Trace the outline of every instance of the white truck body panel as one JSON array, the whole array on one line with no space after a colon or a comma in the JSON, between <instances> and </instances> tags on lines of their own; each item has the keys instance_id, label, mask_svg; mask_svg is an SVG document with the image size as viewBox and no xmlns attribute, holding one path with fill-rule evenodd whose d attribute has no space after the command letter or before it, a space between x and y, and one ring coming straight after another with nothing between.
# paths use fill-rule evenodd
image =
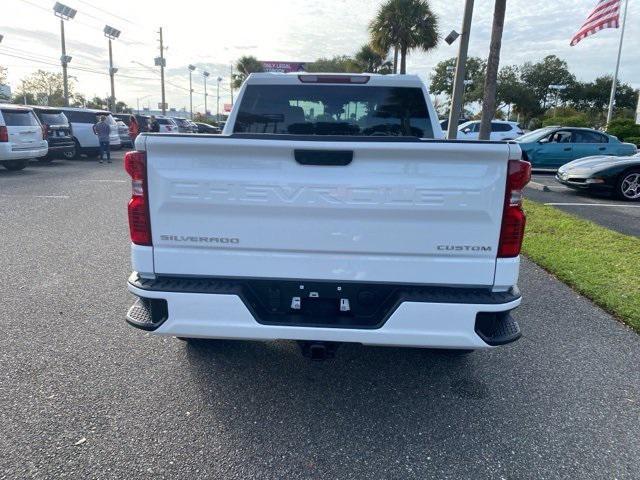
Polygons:
<instances>
[{"instance_id":1,"label":"white truck body panel","mask_svg":"<svg viewBox=\"0 0 640 480\"><path fill-rule=\"evenodd\" d=\"M147 143L148 172L155 272L161 275L188 275L396 282L445 285L493 285L506 178L506 167L509 154L505 144L475 145L473 156L466 155L466 144L438 142L385 143L304 141L253 140L229 138L155 137ZM302 166L294 160L294 149L347 149L354 151L354 161L348 166Z\"/></svg>"}]
</instances>

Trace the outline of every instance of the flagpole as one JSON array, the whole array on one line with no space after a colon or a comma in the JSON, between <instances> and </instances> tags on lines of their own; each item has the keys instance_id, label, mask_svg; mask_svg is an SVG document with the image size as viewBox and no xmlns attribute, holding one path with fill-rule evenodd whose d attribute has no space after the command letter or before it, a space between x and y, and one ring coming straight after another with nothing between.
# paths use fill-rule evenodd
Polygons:
<instances>
[{"instance_id":1,"label":"flagpole","mask_svg":"<svg viewBox=\"0 0 640 480\"><path fill-rule=\"evenodd\" d=\"M628 0L625 0L625 6L620 36L619 46L617 59L616 66L613 78L610 96L607 118L607 125L609 125L612 119L613 115L613 111L615 99L615 95L616 91L619 68L621 57L624 34L625 30L627 11L628 4Z\"/></svg>"}]
</instances>

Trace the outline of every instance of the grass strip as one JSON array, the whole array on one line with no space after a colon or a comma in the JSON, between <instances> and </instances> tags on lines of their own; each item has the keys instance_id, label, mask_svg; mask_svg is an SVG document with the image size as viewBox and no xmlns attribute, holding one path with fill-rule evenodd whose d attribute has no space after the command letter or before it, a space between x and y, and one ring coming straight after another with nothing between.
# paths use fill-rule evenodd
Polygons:
<instances>
[{"instance_id":1,"label":"grass strip","mask_svg":"<svg viewBox=\"0 0 640 480\"><path fill-rule=\"evenodd\" d=\"M525 209L527 216L527 224L523 252L533 261L610 313L640 332L640 238L623 235L550 206L546 206L530 200L525 200Z\"/></svg>"}]
</instances>

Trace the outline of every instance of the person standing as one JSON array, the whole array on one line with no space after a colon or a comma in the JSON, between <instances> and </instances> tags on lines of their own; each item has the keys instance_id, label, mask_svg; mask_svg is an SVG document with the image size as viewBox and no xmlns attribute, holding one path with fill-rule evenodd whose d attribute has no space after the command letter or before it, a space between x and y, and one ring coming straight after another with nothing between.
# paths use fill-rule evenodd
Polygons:
<instances>
[{"instance_id":1,"label":"person standing","mask_svg":"<svg viewBox=\"0 0 640 480\"><path fill-rule=\"evenodd\" d=\"M149 132L151 132L156 133L160 131L160 127L159 123L154 115L151 115L149 119Z\"/></svg>"},{"instance_id":2,"label":"person standing","mask_svg":"<svg viewBox=\"0 0 640 480\"><path fill-rule=\"evenodd\" d=\"M111 129L110 125L106 121L106 115L101 115L98 122L93 126L94 133L98 136L100 151L100 158L99 163L103 163L105 153L107 158L107 162L111 164L110 149L110 137Z\"/></svg>"},{"instance_id":3,"label":"person standing","mask_svg":"<svg viewBox=\"0 0 640 480\"><path fill-rule=\"evenodd\" d=\"M129 130L129 135L131 139L132 143L136 141L135 140L140 132L140 127L136 118L134 115L130 115Z\"/></svg>"}]
</instances>

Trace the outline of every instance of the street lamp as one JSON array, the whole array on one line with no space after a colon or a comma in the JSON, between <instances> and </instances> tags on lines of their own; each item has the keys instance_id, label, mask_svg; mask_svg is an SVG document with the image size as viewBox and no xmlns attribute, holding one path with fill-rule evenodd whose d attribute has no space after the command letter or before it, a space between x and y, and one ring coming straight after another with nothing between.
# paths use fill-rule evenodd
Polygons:
<instances>
[{"instance_id":1,"label":"street lamp","mask_svg":"<svg viewBox=\"0 0 640 480\"><path fill-rule=\"evenodd\" d=\"M111 91L110 104L110 110L114 112L116 111L115 93L114 84L114 76L118 69L113 67L112 48L112 40L117 39L122 32L108 25L105 25L104 30L104 34L107 39L108 37L109 53L109 63L110 67L109 70Z\"/></svg>"},{"instance_id":2,"label":"street lamp","mask_svg":"<svg viewBox=\"0 0 640 480\"><path fill-rule=\"evenodd\" d=\"M216 120L219 121L220 119L219 109L220 91L220 84L223 79L221 78L223 77L217 77L217 99L216 116Z\"/></svg>"},{"instance_id":3,"label":"street lamp","mask_svg":"<svg viewBox=\"0 0 640 480\"><path fill-rule=\"evenodd\" d=\"M204 87L204 112L205 118L208 118L207 109L207 79L210 75L211 74L207 71L203 71Z\"/></svg>"},{"instance_id":4,"label":"street lamp","mask_svg":"<svg viewBox=\"0 0 640 480\"><path fill-rule=\"evenodd\" d=\"M64 100L65 106L69 105L68 83L67 68L68 63L71 61L72 57L66 55L65 37L64 22L74 18L77 12L76 10L60 3L56 2L53 8L55 17L60 18L61 34L61 43L62 53L60 58L62 66L63 76L63 82Z\"/></svg>"},{"instance_id":5,"label":"street lamp","mask_svg":"<svg viewBox=\"0 0 640 480\"><path fill-rule=\"evenodd\" d=\"M189 74L189 78L190 106L190 112L191 120L193 120L193 102L192 95L193 97L192 78L192 74L194 70L196 70L195 66L190 64L189 66L188 64Z\"/></svg>"}]
</instances>

